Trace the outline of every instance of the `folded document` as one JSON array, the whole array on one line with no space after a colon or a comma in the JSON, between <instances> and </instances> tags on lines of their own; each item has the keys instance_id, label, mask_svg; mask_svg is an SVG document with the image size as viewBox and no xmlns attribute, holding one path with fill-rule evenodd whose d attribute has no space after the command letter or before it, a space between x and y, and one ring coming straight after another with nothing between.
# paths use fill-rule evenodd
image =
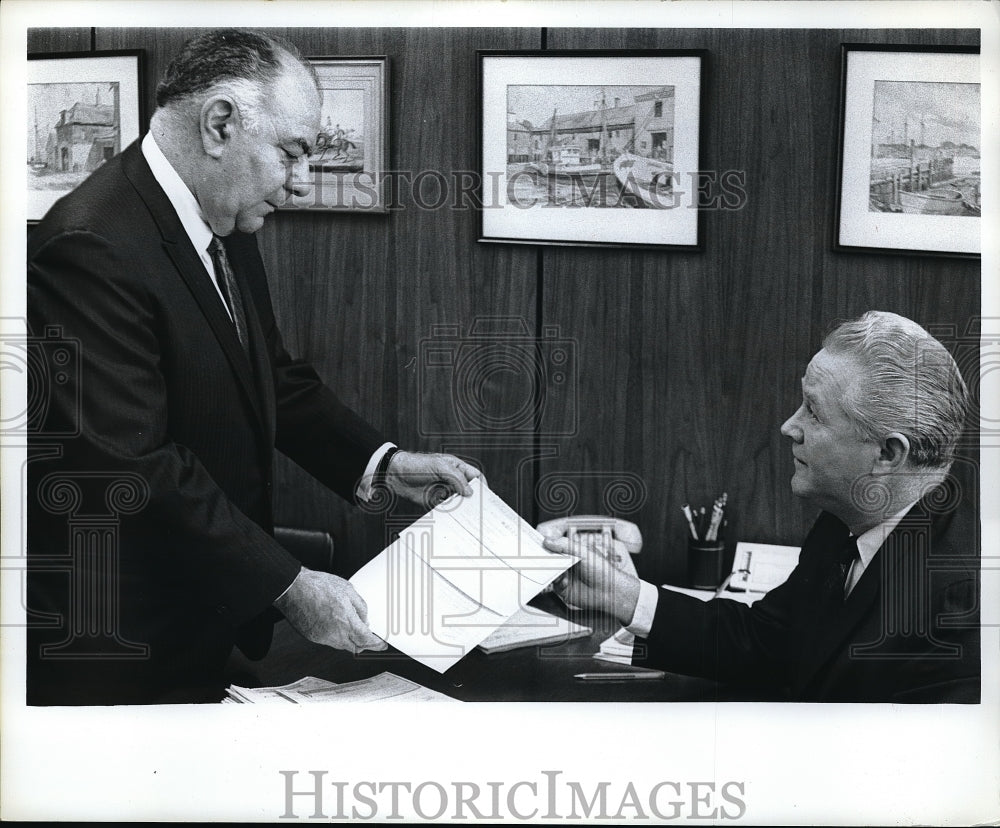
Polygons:
<instances>
[{"instance_id":1,"label":"folded document","mask_svg":"<svg viewBox=\"0 0 1000 828\"><path fill-rule=\"evenodd\" d=\"M471 481L472 496L453 495L402 532L398 539L349 579L368 606L368 624L376 635L421 663L443 673L490 636L531 599L577 562L576 557L549 552L542 545L543 537L479 479Z\"/></svg>"}]
</instances>

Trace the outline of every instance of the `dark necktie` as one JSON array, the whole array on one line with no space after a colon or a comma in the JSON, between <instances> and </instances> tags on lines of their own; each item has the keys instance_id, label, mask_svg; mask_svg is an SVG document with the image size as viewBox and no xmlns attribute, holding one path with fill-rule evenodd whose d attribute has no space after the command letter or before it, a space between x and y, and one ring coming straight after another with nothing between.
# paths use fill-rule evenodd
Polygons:
<instances>
[{"instance_id":1,"label":"dark necktie","mask_svg":"<svg viewBox=\"0 0 1000 828\"><path fill-rule=\"evenodd\" d=\"M840 580L839 578L841 600L845 600L847 596L847 579L851 570L851 566L855 560L859 559L859 554L856 537L852 535L847 540L843 548L839 554Z\"/></svg>"},{"instance_id":2,"label":"dark necktie","mask_svg":"<svg viewBox=\"0 0 1000 828\"><path fill-rule=\"evenodd\" d=\"M820 615L826 615L838 614L846 599L846 580L852 563L858 556L856 538L852 535L845 539L843 546L833 552L826 569L820 600Z\"/></svg>"},{"instance_id":3,"label":"dark necktie","mask_svg":"<svg viewBox=\"0 0 1000 828\"><path fill-rule=\"evenodd\" d=\"M241 293L221 239L214 235L208 249L213 260L217 279L220 290L232 316L238 338L245 352L249 354L249 345L245 312Z\"/></svg>"}]
</instances>

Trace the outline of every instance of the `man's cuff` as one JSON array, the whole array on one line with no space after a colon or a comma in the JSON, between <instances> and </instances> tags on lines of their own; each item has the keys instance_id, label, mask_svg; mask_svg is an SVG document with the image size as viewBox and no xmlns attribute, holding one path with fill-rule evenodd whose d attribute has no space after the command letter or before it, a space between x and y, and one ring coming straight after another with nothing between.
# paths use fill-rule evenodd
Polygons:
<instances>
[{"instance_id":1,"label":"man's cuff","mask_svg":"<svg viewBox=\"0 0 1000 828\"><path fill-rule=\"evenodd\" d=\"M372 494L372 490L375 474L381 461L387 452L397 447L393 442L386 442L375 451L366 467L355 493L361 501L366 502L370 500Z\"/></svg>"},{"instance_id":2,"label":"man's cuff","mask_svg":"<svg viewBox=\"0 0 1000 828\"><path fill-rule=\"evenodd\" d=\"M645 638L649 635L652 625L658 600L658 591L655 586L645 581L640 580L640 590L635 610L631 622L624 628L638 637Z\"/></svg>"},{"instance_id":3,"label":"man's cuff","mask_svg":"<svg viewBox=\"0 0 1000 828\"><path fill-rule=\"evenodd\" d=\"M277 607L279 603L291 589L295 582L301 574L304 568L303 566L299 571L299 572L292 581L281 593L272 603L272 607L273 606Z\"/></svg>"}]
</instances>

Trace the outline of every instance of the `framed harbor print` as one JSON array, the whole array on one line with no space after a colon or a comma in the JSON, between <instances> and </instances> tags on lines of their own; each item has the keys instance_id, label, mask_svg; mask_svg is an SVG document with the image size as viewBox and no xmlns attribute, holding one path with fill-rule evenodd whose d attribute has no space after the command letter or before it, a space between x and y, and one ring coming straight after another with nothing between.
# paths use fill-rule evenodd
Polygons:
<instances>
[{"instance_id":1,"label":"framed harbor print","mask_svg":"<svg viewBox=\"0 0 1000 828\"><path fill-rule=\"evenodd\" d=\"M842 54L841 139L835 249L875 252L898 252L975 257L980 254L981 99L979 50L975 47L878 46L844 44Z\"/></svg>"},{"instance_id":2,"label":"framed harbor print","mask_svg":"<svg viewBox=\"0 0 1000 828\"><path fill-rule=\"evenodd\" d=\"M27 221L39 221L57 200L70 192L95 170L139 137L141 118L140 92L143 55L141 50L29 54L27 66L26 160L27 168Z\"/></svg>"},{"instance_id":3,"label":"framed harbor print","mask_svg":"<svg viewBox=\"0 0 1000 828\"><path fill-rule=\"evenodd\" d=\"M317 73L322 98L321 130L308 161L312 188L307 195L290 199L285 208L297 209L378 212L387 212L384 184L388 165L388 58L384 56L370 57L334 57L308 58Z\"/></svg>"},{"instance_id":4,"label":"framed harbor print","mask_svg":"<svg viewBox=\"0 0 1000 828\"><path fill-rule=\"evenodd\" d=\"M644 51L479 51L481 100L481 242L653 247L693 250L701 249L700 214L706 187L700 170L704 51L652 50Z\"/></svg>"}]
</instances>

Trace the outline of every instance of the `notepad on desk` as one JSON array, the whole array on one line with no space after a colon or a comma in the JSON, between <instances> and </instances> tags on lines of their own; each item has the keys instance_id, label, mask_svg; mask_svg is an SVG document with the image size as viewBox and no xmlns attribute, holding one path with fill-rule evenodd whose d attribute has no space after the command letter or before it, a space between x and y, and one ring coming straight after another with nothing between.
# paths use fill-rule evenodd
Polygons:
<instances>
[{"instance_id":1,"label":"notepad on desk","mask_svg":"<svg viewBox=\"0 0 1000 828\"><path fill-rule=\"evenodd\" d=\"M619 664L631 664L634 648L635 636L625 628L621 628L614 634L601 643L599 650L593 657L598 660Z\"/></svg>"},{"instance_id":2,"label":"notepad on desk","mask_svg":"<svg viewBox=\"0 0 1000 828\"><path fill-rule=\"evenodd\" d=\"M558 644L590 635L593 630L591 628L531 607L522 608L478 645L480 650L489 654L508 651L522 647Z\"/></svg>"}]
</instances>

